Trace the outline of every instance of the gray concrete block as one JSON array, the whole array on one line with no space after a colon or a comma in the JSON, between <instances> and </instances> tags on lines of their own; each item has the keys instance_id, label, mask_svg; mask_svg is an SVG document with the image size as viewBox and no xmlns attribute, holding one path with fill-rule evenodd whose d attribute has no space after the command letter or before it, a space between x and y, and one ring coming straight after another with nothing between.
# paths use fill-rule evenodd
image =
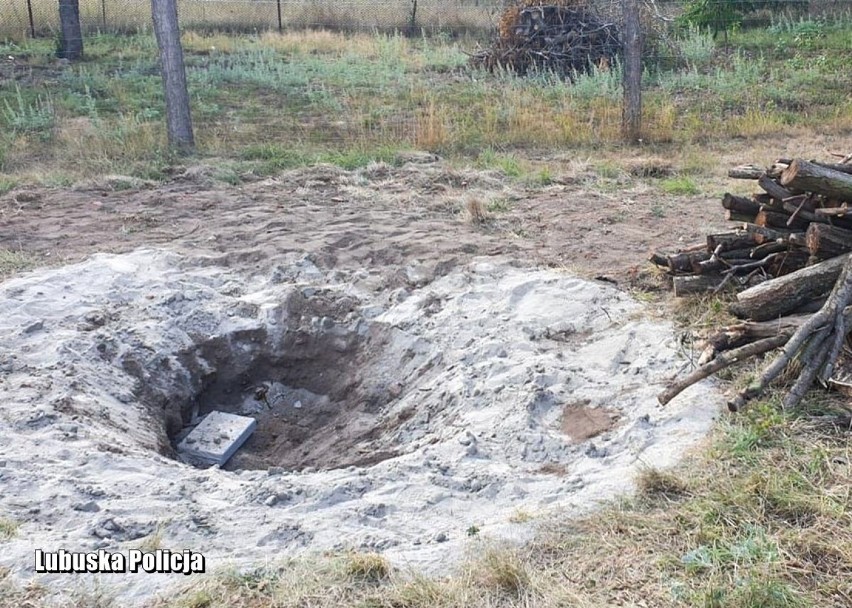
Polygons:
<instances>
[{"instance_id":1,"label":"gray concrete block","mask_svg":"<svg viewBox=\"0 0 852 608\"><path fill-rule=\"evenodd\" d=\"M230 414L218 411L212 411L178 444L178 451L192 458L200 459L206 463L223 466L251 435L257 424L255 419L249 417Z\"/></svg>"}]
</instances>

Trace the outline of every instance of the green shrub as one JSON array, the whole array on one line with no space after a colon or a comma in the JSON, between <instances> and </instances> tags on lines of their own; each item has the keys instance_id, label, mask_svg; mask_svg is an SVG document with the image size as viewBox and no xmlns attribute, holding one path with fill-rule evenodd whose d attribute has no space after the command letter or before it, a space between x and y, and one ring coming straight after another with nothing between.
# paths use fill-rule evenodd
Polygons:
<instances>
[{"instance_id":1,"label":"green shrub","mask_svg":"<svg viewBox=\"0 0 852 608\"><path fill-rule=\"evenodd\" d=\"M52 101L49 97L43 98L39 95L33 103L25 103L20 87L16 86L15 106L4 100L3 116L6 122L13 131L20 132L36 132L44 134L49 133L55 125L55 113Z\"/></svg>"}]
</instances>

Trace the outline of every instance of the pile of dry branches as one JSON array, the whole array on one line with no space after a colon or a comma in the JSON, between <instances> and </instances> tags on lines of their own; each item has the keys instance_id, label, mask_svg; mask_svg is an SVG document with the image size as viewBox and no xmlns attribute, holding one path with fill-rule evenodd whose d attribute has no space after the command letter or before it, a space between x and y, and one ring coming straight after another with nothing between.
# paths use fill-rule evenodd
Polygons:
<instances>
[{"instance_id":1,"label":"pile of dry branches","mask_svg":"<svg viewBox=\"0 0 852 608\"><path fill-rule=\"evenodd\" d=\"M613 65L621 47L617 25L603 17L588 3L583 0L521 0L505 10L501 18L496 39L490 48L482 50L472 55L470 60L472 65L490 70L505 69L521 74L547 71L569 78L578 73L587 72L593 68L606 69Z\"/></svg>"},{"instance_id":2,"label":"pile of dry branches","mask_svg":"<svg viewBox=\"0 0 852 608\"><path fill-rule=\"evenodd\" d=\"M676 294L715 291L728 287L740 289L730 311L744 321L723 329L709 337L697 369L688 376L674 383L658 397L665 404L690 385L732 364L777 349L781 350L754 381L728 401L731 412L740 410L786 370L794 370L796 379L784 400L784 407L795 407L815 381L852 393L846 370L846 339L852 328L852 208L852 154L835 163L822 163L800 159L781 159L767 169L751 166L737 167L729 173L731 177L756 180L763 191L750 199L726 194L723 203L728 219L746 222L735 231L707 236L707 242L673 254L652 253L651 260L672 275Z\"/></svg>"}]
</instances>

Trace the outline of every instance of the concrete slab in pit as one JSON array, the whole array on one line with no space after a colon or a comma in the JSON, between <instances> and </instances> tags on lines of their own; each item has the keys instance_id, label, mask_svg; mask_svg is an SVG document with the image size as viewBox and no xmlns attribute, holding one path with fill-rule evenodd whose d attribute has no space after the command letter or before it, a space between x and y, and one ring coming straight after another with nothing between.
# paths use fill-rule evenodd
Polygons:
<instances>
[{"instance_id":1,"label":"concrete slab in pit","mask_svg":"<svg viewBox=\"0 0 852 608\"><path fill-rule=\"evenodd\" d=\"M178 444L178 451L190 457L199 459L206 463L223 466L251 435L257 424L255 419L248 417L225 413L218 411L212 411Z\"/></svg>"}]
</instances>

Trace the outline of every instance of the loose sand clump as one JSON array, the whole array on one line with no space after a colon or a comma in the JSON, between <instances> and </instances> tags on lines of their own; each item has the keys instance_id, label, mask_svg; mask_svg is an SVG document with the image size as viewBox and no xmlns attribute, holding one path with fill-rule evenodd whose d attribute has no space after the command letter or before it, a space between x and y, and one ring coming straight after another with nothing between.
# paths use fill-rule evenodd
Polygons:
<instances>
[{"instance_id":1,"label":"loose sand clump","mask_svg":"<svg viewBox=\"0 0 852 608\"><path fill-rule=\"evenodd\" d=\"M663 410L654 397L679 364L674 332L666 321L642 319L643 306L617 290L555 271L516 267L502 259L479 259L439 277L426 266L408 265L389 290L381 268L360 271L322 270L303 254L284 256L275 268L250 277L207 260L147 248L123 255L96 255L79 264L31 273L0 285L0 398L4 404L0 416L0 515L20 523L17 536L6 543L0 562L22 579L32 578L32 548L80 550L136 548L155 534L163 548L203 551L210 567L256 563L309 550L348 549L381 552L394 563L434 571L463 554L467 530L474 525L482 535L522 539L535 523L518 523L517 512L542 513L553 507L581 510L628 488L637 467L670 465L708 430L718 397L709 383L693 388ZM224 468L198 469L182 461L172 447L177 437L212 409L256 417L257 432ZM180 580L167 576L110 575L98 583L116 591L124 603L136 603ZM67 588L68 577L39 578L57 589ZM80 585L93 585L97 575L75 577Z\"/></svg>"}]
</instances>

